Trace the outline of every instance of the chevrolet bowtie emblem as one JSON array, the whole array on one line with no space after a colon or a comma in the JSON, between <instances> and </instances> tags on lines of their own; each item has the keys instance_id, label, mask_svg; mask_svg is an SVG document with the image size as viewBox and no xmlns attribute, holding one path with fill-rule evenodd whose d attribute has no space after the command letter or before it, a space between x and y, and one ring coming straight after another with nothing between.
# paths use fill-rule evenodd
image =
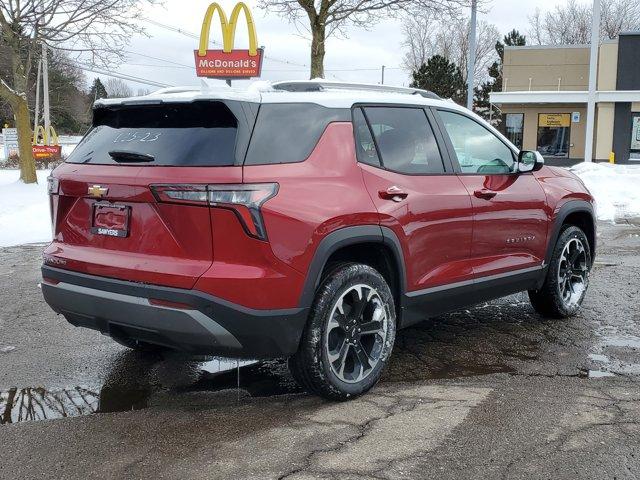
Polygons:
<instances>
[{"instance_id":1,"label":"chevrolet bowtie emblem","mask_svg":"<svg viewBox=\"0 0 640 480\"><path fill-rule=\"evenodd\" d=\"M88 194L93 197L102 197L106 195L108 191L108 187L103 187L99 185L93 185L88 187Z\"/></svg>"}]
</instances>

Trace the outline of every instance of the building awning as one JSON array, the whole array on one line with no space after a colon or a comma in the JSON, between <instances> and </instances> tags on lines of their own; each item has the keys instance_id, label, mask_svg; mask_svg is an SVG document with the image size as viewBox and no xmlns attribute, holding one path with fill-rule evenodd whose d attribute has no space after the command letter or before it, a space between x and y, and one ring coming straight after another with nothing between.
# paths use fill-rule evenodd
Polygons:
<instances>
[{"instance_id":1,"label":"building awning","mask_svg":"<svg viewBox=\"0 0 640 480\"><path fill-rule=\"evenodd\" d=\"M500 105L503 104L564 104L587 103L588 99L588 91L516 91L512 92L490 92L490 99L491 103ZM617 91L596 91L595 103L611 102L615 103L620 102L640 102L640 90L621 90Z\"/></svg>"}]
</instances>

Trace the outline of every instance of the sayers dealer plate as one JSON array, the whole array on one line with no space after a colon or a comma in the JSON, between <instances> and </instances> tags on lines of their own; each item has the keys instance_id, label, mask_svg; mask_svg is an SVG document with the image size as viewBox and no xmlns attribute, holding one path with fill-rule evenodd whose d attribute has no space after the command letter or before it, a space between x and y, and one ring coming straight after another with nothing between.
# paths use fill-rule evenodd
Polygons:
<instances>
[{"instance_id":1,"label":"sayers dealer plate","mask_svg":"<svg viewBox=\"0 0 640 480\"><path fill-rule=\"evenodd\" d=\"M131 207L122 205L118 205L106 203L96 203L93 207L93 215L91 231L93 234L117 237L127 237L129 232L130 211Z\"/></svg>"}]
</instances>

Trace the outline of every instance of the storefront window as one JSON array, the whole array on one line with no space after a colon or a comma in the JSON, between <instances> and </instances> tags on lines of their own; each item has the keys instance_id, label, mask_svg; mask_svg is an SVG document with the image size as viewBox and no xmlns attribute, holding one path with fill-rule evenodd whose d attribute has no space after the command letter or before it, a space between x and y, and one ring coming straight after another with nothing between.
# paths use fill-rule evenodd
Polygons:
<instances>
[{"instance_id":1,"label":"storefront window","mask_svg":"<svg viewBox=\"0 0 640 480\"><path fill-rule=\"evenodd\" d=\"M630 147L630 160L635 161L640 161L640 113L634 113L632 119L632 127Z\"/></svg>"},{"instance_id":2,"label":"storefront window","mask_svg":"<svg viewBox=\"0 0 640 480\"><path fill-rule=\"evenodd\" d=\"M523 143L523 136L524 114L516 113L507 113L505 116L505 135L518 149L522 149Z\"/></svg>"},{"instance_id":3,"label":"storefront window","mask_svg":"<svg viewBox=\"0 0 640 480\"><path fill-rule=\"evenodd\" d=\"M544 156L551 157L568 157L569 153L570 135L571 113L561 113L559 114L539 114L538 121L537 150Z\"/></svg>"}]
</instances>

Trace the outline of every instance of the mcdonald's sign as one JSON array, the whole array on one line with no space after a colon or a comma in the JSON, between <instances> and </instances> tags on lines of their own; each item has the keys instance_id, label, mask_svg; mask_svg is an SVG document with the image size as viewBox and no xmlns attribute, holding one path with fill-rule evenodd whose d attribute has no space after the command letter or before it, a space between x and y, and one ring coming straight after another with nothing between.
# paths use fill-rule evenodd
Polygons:
<instances>
[{"instance_id":1,"label":"mcdonald's sign","mask_svg":"<svg viewBox=\"0 0 640 480\"><path fill-rule=\"evenodd\" d=\"M36 127L33 137L32 147L32 151L34 158L40 160L45 159L60 158L61 154L61 148L58 142L58 137L55 129L51 126L47 129L40 125ZM38 143L41 138L42 144Z\"/></svg>"},{"instance_id":2,"label":"mcdonald's sign","mask_svg":"<svg viewBox=\"0 0 640 480\"><path fill-rule=\"evenodd\" d=\"M199 77L203 77L223 79L259 77L261 73L263 49L258 48L254 21L249 9L242 1L235 5L229 18L218 3L210 4L205 14L201 32L199 47L194 53L196 66L196 72ZM241 13L243 13L247 24L249 40L249 49L245 50L239 49L234 49L234 42L238 19ZM208 50L210 30L213 16L217 13L220 20L223 40L223 50Z\"/></svg>"}]
</instances>

